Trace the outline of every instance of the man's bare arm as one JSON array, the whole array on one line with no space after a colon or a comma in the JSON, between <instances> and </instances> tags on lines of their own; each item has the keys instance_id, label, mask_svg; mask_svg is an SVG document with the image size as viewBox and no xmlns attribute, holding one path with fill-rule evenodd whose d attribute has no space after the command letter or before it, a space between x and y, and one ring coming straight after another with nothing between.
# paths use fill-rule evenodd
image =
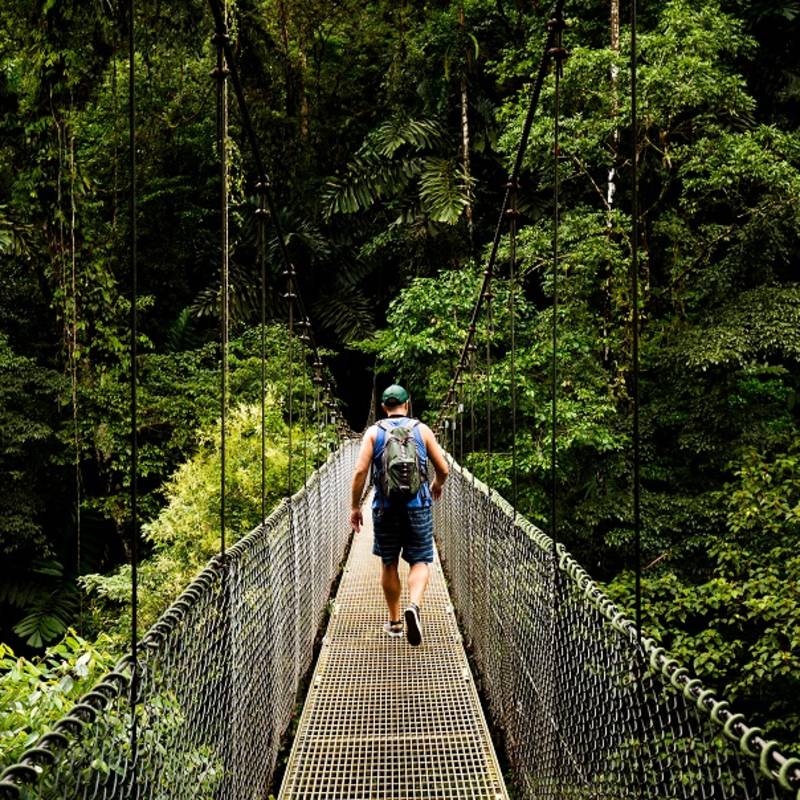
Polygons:
<instances>
[{"instance_id":1,"label":"man's bare arm","mask_svg":"<svg viewBox=\"0 0 800 800\"><path fill-rule=\"evenodd\" d=\"M373 452L375 436L374 428L370 428L364 435L353 476L351 491L351 512L350 521L353 529L358 533L363 522L363 518L360 507L362 496L370 468Z\"/></svg>"},{"instance_id":2,"label":"man's bare arm","mask_svg":"<svg viewBox=\"0 0 800 800\"><path fill-rule=\"evenodd\" d=\"M428 426L421 424L422 433L428 456L429 463L432 463L435 471L435 476L433 480L430 484L431 494L433 499L437 499L441 496L442 488L446 480L449 473L449 467L434 434Z\"/></svg>"}]
</instances>

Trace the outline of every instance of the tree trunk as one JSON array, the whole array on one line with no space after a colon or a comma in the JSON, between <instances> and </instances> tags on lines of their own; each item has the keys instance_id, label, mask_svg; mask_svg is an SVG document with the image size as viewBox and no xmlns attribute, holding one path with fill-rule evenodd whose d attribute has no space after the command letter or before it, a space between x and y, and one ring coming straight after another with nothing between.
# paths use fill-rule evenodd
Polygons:
<instances>
[{"instance_id":1,"label":"tree trunk","mask_svg":"<svg viewBox=\"0 0 800 800\"><path fill-rule=\"evenodd\" d=\"M461 111L462 155L463 168L467 195L467 204L465 208L465 213L468 225L470 244L472 246L473 234L473 215L472 196L470 184L471 168L470 162L468 104L467 70L469 63L469 51L467 47L464 70L462 71L460 85ZM459 23L462 35L463 35L465 21L463 0L459 8Z\"/></svg>"},{"instance_id":2,"label":"tree trunk","mask_svg":"<svg viewBox=\"0 0 800 800\"><path fill-rule=\"evenodd\" d=\"M619 156L620 133L619 128L615 126L612 143L612 162L608 172L606 201L607 205L607 227L610 234L613 224L612 216L616 189L616 175ZM612 285L613 277L611 267L606 272L604 283L605 287L602 340L603 338L603 355L605 364L609 362L609 331L612 321ZM610 48L616 57L620 51L620 0L610 0ZM619 71L617 64L613 62L610 73L611 111L613 118L617 119L619 113L618 76Z\"/></svg>"},{"instance_id":3,"label":"tree trunk","mask_svg":"<svg viewBox=\"0 0 800 800\"><path fill-rule=\"evenodd\" d=\"M620 49L620 7L619 0L610 0L611 4L610 17L610 42L612 51L615 55L619 55ZM616 187L615 185L616 167L618 159L620 133L618 126L613 133L613 162L608 174L608 181L607 200L609 207L609 215L612 209ZM611 68L610 76L611 82L611 96L612 114L616 118L619 112L618 83L618 68L615 62Z\"/></svg>"},{"instance_id":4,"label":"tree trunk","mask_svg":"<svg viewBox=\"0 0 800 800\"><path fill-rule=\"evenodd\" d=\"M281 40L283 46L284 60L285 104L287 117L290 119L296 115L296 110L293 75L293 67L291 57L288 28L288 21L286 5L284 0L277 0L278 12Z\"/></svg>"},{"instance_id":5,"label":"tree trunk","mask_svg":"<svg viewBox=\"0 0 800 800\"><path fill-rule=\"evenodd\" d=\"M310 128L310 110L306 85L306 77L308 70L308 64L304 45L299 48L299 63L297 71L297 87L299 106L299 127L300 137L303 142L307 143L309 138Z\"/></svg>"}]
</instances>

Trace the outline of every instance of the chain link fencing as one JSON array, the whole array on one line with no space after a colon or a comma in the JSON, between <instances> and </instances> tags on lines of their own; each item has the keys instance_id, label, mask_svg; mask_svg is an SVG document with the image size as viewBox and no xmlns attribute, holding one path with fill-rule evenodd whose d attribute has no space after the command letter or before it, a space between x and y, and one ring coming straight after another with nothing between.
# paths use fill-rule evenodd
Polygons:
<instances>
[{"instance_id":1,"label":"chain link fencing","mask_svg":"<svg viewBox=\"0 0 800 800\"><path fill-rule=\"evenodd\" d=\"M560 544L554 553L552 540L515 512L511 506L463 468L454 463L443 499L435 505L435 528L439 550L467 643L471 647L494 725L501 732L513 777L524 798L589 798L623 800L627 798L800 798L800 760L780 754L777 743L764 740L762 730L752 727L648 637L639 645L634 623L620 611Z\"/></svg>"},{"instance_id":2,"label":"chain link fencing","mask_svg":"<svg viewBox=\"0 0 800 800\"><path fill-rule=\"evenodd\" d=\"M349 542L349 489L359 442L347 440L291 499L284 500L263 524L230 548L223 563L217 556L158 620L141 642L135 710L138 733L134 751L131 740L131 659L124 658L14 765L0 775L0 798L83 799L264 800L271 783L282 738L294 713L297 691L311 664L316 636L325 617L331 586L338 573Z\"/></svg>"}]
</instances>

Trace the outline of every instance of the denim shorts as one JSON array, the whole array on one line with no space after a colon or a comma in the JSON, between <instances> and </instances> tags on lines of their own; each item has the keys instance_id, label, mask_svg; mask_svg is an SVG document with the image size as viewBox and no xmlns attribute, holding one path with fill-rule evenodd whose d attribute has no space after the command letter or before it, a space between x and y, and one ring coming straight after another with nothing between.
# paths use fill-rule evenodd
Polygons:
<instances>
[{"instance_id":1,"label":"denim shorts","mask_svg":"<svg viewBox=\"0 0 800 800\"><path fill-rule=\"evenodd\" d=\"M374 535L373 554L381 557L383 563L388 565L397 560L400 556L411 565L418 563L433 563L433 528L431 507L400 507L373 508L373 521Z\"/></svg>"}]
</instances>

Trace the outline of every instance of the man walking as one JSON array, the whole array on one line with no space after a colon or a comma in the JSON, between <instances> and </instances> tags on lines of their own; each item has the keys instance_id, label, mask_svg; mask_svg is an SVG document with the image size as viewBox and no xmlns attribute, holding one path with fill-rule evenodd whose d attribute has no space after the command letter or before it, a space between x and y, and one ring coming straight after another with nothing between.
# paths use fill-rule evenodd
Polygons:
<instances>
[{"instance_id":1,"label":"man walking","mask_svg":"<svg viewBox=\"0 0 800 800\"><path fill-rule=\"evenodd\" d=\"M411 646L418 646L422 640L420 610L433 559L432 502L440 497L449 469L435 436L428 426L409 417L409 394L401 385L391 385L382 394L382 407L387 417L369 428L364 436L352 482L351 525L357 533L364 521L359 503L371 468L375 492L372 505L374 536L373 554L382 559L381 582L390 618L383 629L390 637L402 637L403 621L400 612L401 587L398 568L400 555L411 566L408 580L409 604L404 613L407 638ZM416 455L416 463L402 454L412 435ZM389 482L386 473L389 469L402 477L399 481ZM433 480L428 480L430 465L436 470ZM410 475L409 486L402 485ZM394 458L397 465L388 462Z\"/></svg>"}]
</instances>

